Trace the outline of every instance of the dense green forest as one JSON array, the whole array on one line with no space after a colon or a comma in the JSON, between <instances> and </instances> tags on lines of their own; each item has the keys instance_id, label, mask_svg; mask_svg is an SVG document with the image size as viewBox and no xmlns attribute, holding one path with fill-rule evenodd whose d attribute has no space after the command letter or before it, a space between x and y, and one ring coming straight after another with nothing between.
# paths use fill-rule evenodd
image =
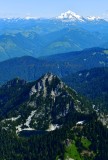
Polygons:
<instances>
[{"instance_id":1,"label":"dense green forest","mask_svg":"<svg viewBox=\"0 0 108 160\"><path fill-rule=\"evenodd\" d=\"M76 160L107 160L108 158L108 131L101 123L97 121L97 116L94 114L85 117L84 115L76 115L70 114L71 118L69 117L68 117L65 125L60 129L56 130L52 132L45 133L41 135L37 134L33 136L28 137L22 136L21 137L17 136L14 132L7 131L2 129L0 129L0 160L15 160L13 159L20 160L54 160L59 159L63 160L67 158L68 157L72 158ZM76 126L74 122L83 116L86 120L85 124L81 126Z\"/></svg>"}]
</instances>

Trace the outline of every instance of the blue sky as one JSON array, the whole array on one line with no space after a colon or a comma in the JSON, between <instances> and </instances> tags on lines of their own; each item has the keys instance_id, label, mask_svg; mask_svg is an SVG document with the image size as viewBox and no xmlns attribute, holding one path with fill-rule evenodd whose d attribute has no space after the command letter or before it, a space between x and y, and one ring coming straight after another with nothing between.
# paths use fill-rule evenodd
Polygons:
<instances>
[{"instance_id":1,"label":"blue sky","mask_svg":"<svg viewBox=\"0 0 108 160\"><path fill-rule=\"evenodd\" d=\"M108 0L0 0L0 17L23 17L27 16L40 17L56 17L54 16L61 15L59 14L68 10L71 10L76 13L83 16L93 16L93 15L97 16L108 17Z\"/></svg>"}]
</instances>

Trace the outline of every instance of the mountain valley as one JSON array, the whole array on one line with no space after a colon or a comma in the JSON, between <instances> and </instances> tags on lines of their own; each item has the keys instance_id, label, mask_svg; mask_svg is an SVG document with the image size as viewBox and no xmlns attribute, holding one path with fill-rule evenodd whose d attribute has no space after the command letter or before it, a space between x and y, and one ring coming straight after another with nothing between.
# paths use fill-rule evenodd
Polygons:
<instances>
[{"instance_id":1,"label":"mountain valley","mask_svg":"<svg viewBox=\"0 0 108 160\"><path fill-rule=\"evenodd\" d=\"M82 51L78 51L74 52L59 54L44 57L36 58L30 56L26 56L18 58L14 58L6 61L0 62L0 84L2 84L16 77L18 77L27 81L33 81L37 79L47 72L50 72L62 78L76 72L99 67L108 67L108 56L107 54L108 50L103 49L99 48L90 48L92 49L87 49Z\"/></svg>"}]
</instances>

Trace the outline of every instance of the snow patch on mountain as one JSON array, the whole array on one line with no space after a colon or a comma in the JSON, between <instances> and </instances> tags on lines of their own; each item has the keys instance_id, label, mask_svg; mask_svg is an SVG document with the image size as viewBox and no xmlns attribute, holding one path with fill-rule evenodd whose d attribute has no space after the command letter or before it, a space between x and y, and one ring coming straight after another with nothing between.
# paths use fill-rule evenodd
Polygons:
<instances>
[{"instance_id":1,"label":"snow patch on mountain","mask_svg":"<svg viewBox=\"0 0 108 160\"><path fill-rule=\"evenodd\" d=\"M35 85L31 88L30 95L30 96L34 95L37 91L35 87Z\"/></svg>"},{"instance_id":2,"label":"snow patch on mountain","mask_svg":"<svg viewBox=\"0 0 108 160\"><path fill-rule=\"evenodd\" d=\"M101 18L100 17L90 16L86 18L88 19L86 20L92 21L97 20L101 20Z\"/></svg>"},{"instance_id":3,"label":"snow patch on mountain","mask_svg":"<svg viewBox=\"0 0 108 160\"><path fill-rule=\"evenodd\" d=\"M21 116L20 114L19 116L6 119L1 122L10 121L14 121L18 120Z\"/></svg>"},{"instance_id":4,"label":"snow patch on mountain","mask_svg":"<svg viewBox=\"0 0 108 160\"><path fill-rule=\"evenodd\" d=\"M25 125L29 128L30 127L30 123L33 116L35 115L36 111L32 111L30 115L27 119L25 124L23 125Z\"/></svg>"},{"instance_id":5,"label":"snow patch on mountain","mask_svg":"<svg viewBox=\"0 0 108 160\"><path fill-rule=\"evenodd\" d=\"M79 121L75 124L78 125L83 125L85 121Z\"/></svg>"},{"instance_id":6,"label":"snow patch on mountain","mask_svg":"<svg viewBox=\"0 0 108 160\"><path fill-rule=\"evenodd\" d=\"M18 133L22 131L22 123L20 126L19 124L16 128L16 133Z\"/></svg>"},{"instance_id":7,"label":"snow patch on mountain","mask_svg":"<svg viewBox=\"0 0 108 160\"><path fill-rule=\"evenodd\" d=\"M47 131L53 131L60 127L58 124L53 125L55 124L50 124L49 129L48 127Z\"/></svg>"}]
</instances>

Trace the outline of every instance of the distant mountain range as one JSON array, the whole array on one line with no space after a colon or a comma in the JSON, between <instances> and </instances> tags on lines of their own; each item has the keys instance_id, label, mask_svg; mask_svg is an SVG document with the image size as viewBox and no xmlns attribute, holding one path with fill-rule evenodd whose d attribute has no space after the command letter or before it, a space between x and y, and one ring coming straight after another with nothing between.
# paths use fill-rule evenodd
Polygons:
<instances>
[{"instance_id":1,"label":"distant mountain range","mask_svg":"<svg viewBox=\"0 0 108 160\"><path fill-rule=\"evenodd\" d=\"M66 20L77 21L82 22L93 21L97 21L104 20L102 18L93 16L86 17L86 18L77 14L76 13L71 11L72 10L70 10L66 12L61 14L61 15L55 18L62 20Z\"/></svg>"},{"instance_id":2,"label":"distant mountain range","mask_svg":"<svg viewBox=\"0 0 108 160\"><path fill-rule=\"evenodd\" d=\"M97 47L108 48L108 22L103 19L92 17L86 18L82 17L71 11L68 11L68 12L61 14L62 15L51 19L39 19L31 18L19 19L21 18L13 19L0 19L0 61L2 61L16 57L19 57L27 55L32 56L37 58L37 57L56 54L60 53L64 53L74 51L79 51L83 49L88 48Z\"/></svg>"},{"instance_id":3,"label":"distant mountain range","mask_svg":"<svg viewBox=\"0 0 108 160\"><path fill-rule=\"evenodd\" d=\"M7 81L16 77L19 77L28 81L32 81L37 79L41 76L47 72L51 72L61 77L67 76L73 73L80 71L97 67L108 67L108 50L103 49L99 48L92 48L90 49L86 49L82 51L73 52L60 54L44 57L36 58L28 56L26 56L19 58L15 58L2 62L0 62L0 78L1 84Z\"/></svg>"}]
</instances>

